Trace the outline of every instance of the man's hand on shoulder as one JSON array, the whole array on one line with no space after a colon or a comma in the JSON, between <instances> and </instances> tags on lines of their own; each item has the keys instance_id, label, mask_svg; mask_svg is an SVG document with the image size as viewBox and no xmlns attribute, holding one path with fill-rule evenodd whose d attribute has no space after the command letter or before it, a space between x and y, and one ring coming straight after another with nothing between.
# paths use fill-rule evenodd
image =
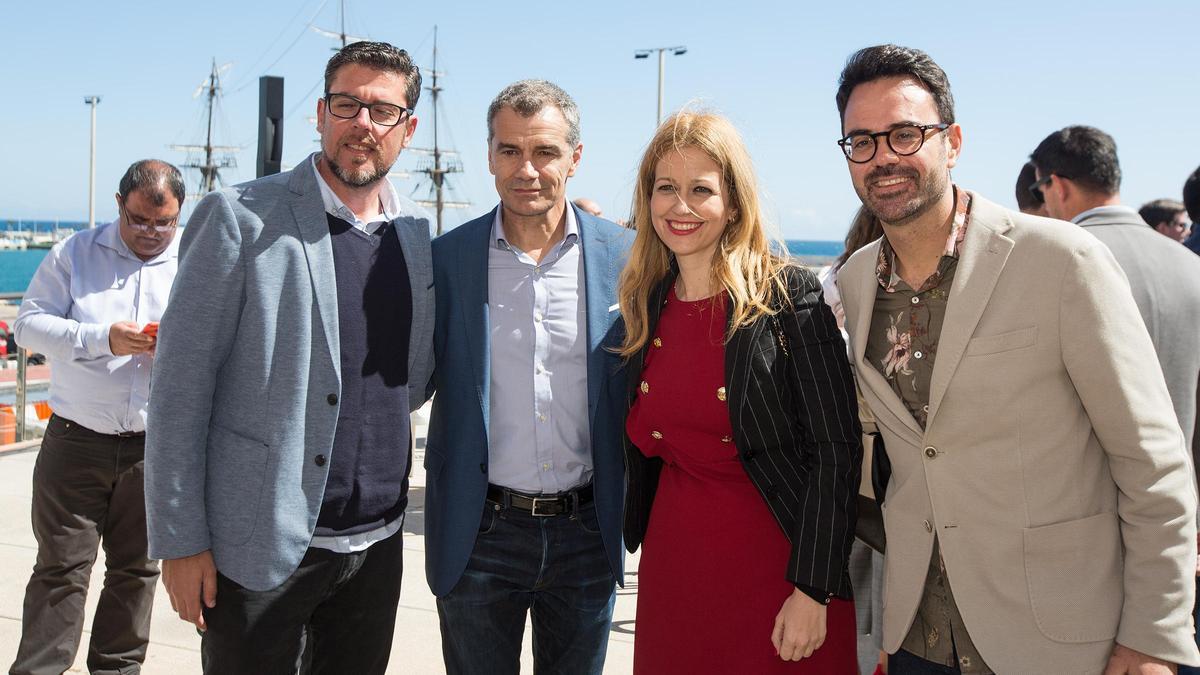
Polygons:
<instances>
[{"instance_id":1,"label":"man's hand on shoulder","mask_svg":"<svg viewBox=\"0 0 1200 675\"><path fill-rule=\"evenodd\" d=\"M216 604L217 580L215 564L210 549L188 557L162 560L162 575L163 583L169 595L173 610L177 612L181 619L192 623L202 630L207 628L203 614L203 607L213 608Z\"/></svg>"},{"instance_id":2,"label":"man's hand on shoulder","mask_svg":"<svg viewBox=\"0 0 1200 675\"><path fill-rule=\"evenodd\" d=\"M151 351L156 343L156 338L150 335L145 334L137 323L129 321L115 322L109 328L109 345L113 356L122 356L136 354Z\"/></svg>"},{"instance_id":3,"label":"man's hand on shoulder","mask_svg":"<svg viewBox=\"0 0 1200 675\"><path fill-rule=\"evenodd\" d=\"M1103 675L1174 675L1177 671L1176 665L1167 662L1118 644L1115 645Z\"/></svg>"}]
</instances>

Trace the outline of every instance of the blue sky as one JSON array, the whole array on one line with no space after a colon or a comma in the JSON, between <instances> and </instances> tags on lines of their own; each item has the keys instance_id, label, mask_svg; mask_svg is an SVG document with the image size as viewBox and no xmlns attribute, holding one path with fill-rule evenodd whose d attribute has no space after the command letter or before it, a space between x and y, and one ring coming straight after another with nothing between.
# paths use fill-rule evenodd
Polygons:
<instances>
[{"instance_id":1,"label":"blue sky","mask_svg":"<svg viewBox=\"0 0 1200 675\"><path fill-rule=\"evenodd\" d=\"M686 44L689 53L666 60L666 109L689 105L721 111L742 130L755 162L770 214L787 238L840 239L858 202L834 141L841 134L833 96L845 57L862 46L891 41L927 50L949 74L966 140L955 176L956 182L1013 207L1013 181L1027 155L1046 134L1068 124L1094 124L1116 137L1125 177L1123 196L1133 207L1156 197L1179 197L1183 180L1200 162L1200 81L1195 68L1200 40L1200 2L1159 0L1086 3L1008 2L972 3L628 2L497 3L444 0L423 3L347 0L347 31L407 48L428 69L434 23L439 25L439 69L445 73L442 130L461 153L466 172L454 177L455 196L475 203L467 212L450 214L451 225L490 209L497 200L486 162L485 108L502 86L527 76L554 80L574 96L582 111L584 156L569 193L596 199L611 217L627 214L637 160L655 125L657 62L632 58L639 48ZM337 0L177 3L133 1L117 3L71 1L12 4L4 9L3 104L0 111L7 161L0 165L0 218L86 220L89 119L83 96L98 93L97 219L109 220L117 214L111 195L127 164L151 155L180 164L185 156L166 147L202 139L201 101L191 97L212 64L232 62L217 128L219 143L244 146L233 182L254 178L258 76L268 74L285 77L285 163L296 164L317 146L311 122L332 42L307 27L337 28ZM432 118L427 95L418 106L417 144L428 144ZM397 168L416 168L419 157L402 155ZM401 180L396 187L411 195L415 181Z\"/></svg>"}]
</instances>

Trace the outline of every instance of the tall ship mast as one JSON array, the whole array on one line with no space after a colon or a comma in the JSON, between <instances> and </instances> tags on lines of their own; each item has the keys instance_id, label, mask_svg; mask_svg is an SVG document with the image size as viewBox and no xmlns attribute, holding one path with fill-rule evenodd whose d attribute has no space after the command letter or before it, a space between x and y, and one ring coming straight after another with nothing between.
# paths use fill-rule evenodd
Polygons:
<instances>
[{"instance_id":1,"label":"tall ship mast","mask_svg":"<svg viewBox=\"0 0 1200 675\"><path fill-rule=\"evenodd\" d=\"M453 188L446 179L449 174L462 172L463 168L457 151L444 149L439 144L439 97L443 90L438 81L442 73L437 70L437 25L434 29L432 68L430 72L431 84L425 88L431 93L433 140L432 148L410 147L405 151L426 156L416 168L416 173L425 175L429 182L429 197L422 199L415 199L416 203L435 209L436 225L436 234L440 235L444 232L443 215L444 209L464 209L471 206L471 202L447 199L447 193Z\"/></svg>"},{"instance_id":2,"label":"tall ship mast","mask_svg":"<svg viewBox=\"0 0 1200 675\"><path fill-rule=\"evenodd\" d=\"M317 33L327 37L332 38L340 42L340 46L332 47L332 51L338 51L351 43L355 42L366 41L368 38L351 35L346 32L345 5L345 0L339 0L339 15L340 31L331 31L314 26L311 26L312 30Z\"/></svg>"},{"instance_id":3,"label":"tall ship mast","mask_svg":"<svg viewBox=\"0 0 1200 675\"><path fill-rule=\"evenodd\" d=\"M236 160L233 153L241 149L236 146L213 145L213 131L214 111L221 97L221 77L233 64L228 63L218 67L214 58L210 75L201 83L193 94L193 98L197 98L203 93L206 97L206 136L203 144L172 144L171 149L188 153L188 158L180 167L198 170L201 176L198 192L188 196L192 198L198 198L222 185L226 184L221 177L220 170L236 168Z\"/></svg>"}]
</instances>

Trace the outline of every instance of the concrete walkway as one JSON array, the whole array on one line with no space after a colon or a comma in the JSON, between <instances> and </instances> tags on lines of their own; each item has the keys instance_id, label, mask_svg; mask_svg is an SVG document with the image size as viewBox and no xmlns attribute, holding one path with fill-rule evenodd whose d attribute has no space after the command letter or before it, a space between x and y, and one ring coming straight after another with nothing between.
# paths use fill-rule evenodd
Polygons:
<instances>
[{"instance_id":1,"label":"concrete walkway","mask_svg":"<svg viewBox=\"0 0 1200 675\"><path fill-rule=\"evenodd\" d=\"M444 672L435 602L424 579L424 486L423 455L424 417L420 411L413 418L419 436L411 484L410 505L404 530L405 544L403 584L390 665L387 673L424 675ZM15 654L20 636L23 593L36 556L36 545L30 529L31 480L37 450L0 454L0 580L0 667L6 672ZM160 583L156 594L149 653L143 672L149 675L188 675L200 673L199 638L191 624L184 623L172 612L168 598ZM633 621L635 608L637 555L627 557L626 589L619 589L604 673L620 674L632 672ZM103 551L92 573L82 648L70 673L85 673L86 648L98 590L103 580ZM528 623L521 673L532 673Z\"/></svg>"}]
</instances>

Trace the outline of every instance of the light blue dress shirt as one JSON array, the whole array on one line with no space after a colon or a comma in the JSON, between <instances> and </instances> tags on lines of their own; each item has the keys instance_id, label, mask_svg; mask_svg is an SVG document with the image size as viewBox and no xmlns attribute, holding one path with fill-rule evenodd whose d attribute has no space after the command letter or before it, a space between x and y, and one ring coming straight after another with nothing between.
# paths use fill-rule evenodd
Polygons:
<instances>
[{"instance_id":1,"label":"light blue dress shirt","mask_svg":"<svg viewBox=\"0 0 1200 675\"><path fill-rule=\"evenodd\" d=\"M488 482L532 494L556 494L590 482L593 470L587 396L587 358L586 289L578 226L573 209L566 207L564 238L539 262L506 241L502 219L502 207L496 210L488 256L488 293L491 347L489 449Z\"/></svg>"},{"instance_id":2,"label":"light blue dress shirt","mask_svg":"<svg viewBox=\"0 0 1200 675\"><path fill-rule=\"evenodd\" d=\"M50 405L56 414L99 433L144 432L153 354L113 356L108 337L111 324L128 320L142 325L161 320L178 267L179 236L177 232L165 252L146 262L132 252L120 236L119 225L115 222L79 232L54 246L38 268L26 292L14 326L17 342L23 347L47 355L51 368Z\"/></svg>"}]
</instances>

